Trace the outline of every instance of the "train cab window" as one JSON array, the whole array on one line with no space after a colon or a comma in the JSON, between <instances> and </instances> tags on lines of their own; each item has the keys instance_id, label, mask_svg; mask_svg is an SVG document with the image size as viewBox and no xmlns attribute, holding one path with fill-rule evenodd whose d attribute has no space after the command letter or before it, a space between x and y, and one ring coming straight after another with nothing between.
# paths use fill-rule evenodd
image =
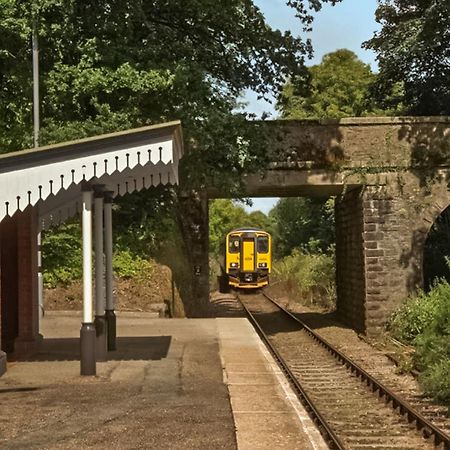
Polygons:
<instances>
[{"instance_id":1,"label":"train cab window","mask_svg":"<svg viewBox=\"0 0 450 450\"><path fill-rule=\"evenodd\" d=\"M239 253L240 249L240 240L239 236L230 236L229 241L229 253Z\"/></svg>"},{"instance_id":2,"label":"train cab window","mask_svg":"<svg viewBox=\"0 0 450 450\"><path fill-rule=\"evenodd\" d=\"M258 253L268 253L269 249L269 240L267 236L259 236L257 240L257 243Z\"/></svg>"}]
</instances>

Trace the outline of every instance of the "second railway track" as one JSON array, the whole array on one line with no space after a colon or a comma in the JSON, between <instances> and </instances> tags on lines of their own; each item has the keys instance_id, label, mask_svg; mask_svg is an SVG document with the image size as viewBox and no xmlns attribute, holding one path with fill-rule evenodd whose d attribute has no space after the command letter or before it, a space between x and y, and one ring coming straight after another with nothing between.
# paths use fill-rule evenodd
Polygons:
<instances>
[{"instance_id":1,"label":"second railway track","mask_svg":"<svg viewBox=\"0 0 450 450\"><path fill-rule=\"evenodd\" d=\"M360 368L273 301L263 294L240 296L240 300L252 320L292 379L304 402L329 442L331 448L352 449L356 450L369 449L385 450L392 449L441 449L450 450L450 441L448 435L434 426L404 401Z\"/></svg>"}]
</instances>

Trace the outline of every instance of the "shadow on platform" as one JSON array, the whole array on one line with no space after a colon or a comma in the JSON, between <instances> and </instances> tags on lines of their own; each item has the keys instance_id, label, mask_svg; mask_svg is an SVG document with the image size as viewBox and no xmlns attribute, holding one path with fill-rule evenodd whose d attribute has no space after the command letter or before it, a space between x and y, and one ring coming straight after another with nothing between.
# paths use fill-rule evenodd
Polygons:
<instances>
[{"instance_id":1,"label":"shadow on platform","mask_svg":"<svg viewBox=\"0 0 450 450\"><path fill-rule=\"evenodd\" d=\"M121 337L117 338L117 350L108 352L108 361L153 360L160 360L166 357L171 343L172 336L141 336L137 337ZM43 340L39 350L35 353L29 355L15 357L14 361L30 362L39 361L78 361L80 358L80 342L79 338L48 338Z\"/></svg>"}]
</instances>

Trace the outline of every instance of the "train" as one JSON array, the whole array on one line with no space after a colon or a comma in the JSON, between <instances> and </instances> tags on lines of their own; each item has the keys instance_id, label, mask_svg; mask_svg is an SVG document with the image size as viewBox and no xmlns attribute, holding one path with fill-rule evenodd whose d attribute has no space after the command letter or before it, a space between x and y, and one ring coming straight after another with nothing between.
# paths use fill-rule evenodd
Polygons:
<instances>
[{"instance_id":1,"label":"train","mask_svg":"<svg viewBox=\"0 0 450 450\"><path fill-rule=\"evenodd\" d=\"M245 227L235 229L226 234L223 245L223 254L222 275L219 280L221 292L226 292L230 287L240 289L256 289L261 288L269 284L269 278L272 268L272 238L270 234L262 229Z\"/></svg>"}]
</instances>

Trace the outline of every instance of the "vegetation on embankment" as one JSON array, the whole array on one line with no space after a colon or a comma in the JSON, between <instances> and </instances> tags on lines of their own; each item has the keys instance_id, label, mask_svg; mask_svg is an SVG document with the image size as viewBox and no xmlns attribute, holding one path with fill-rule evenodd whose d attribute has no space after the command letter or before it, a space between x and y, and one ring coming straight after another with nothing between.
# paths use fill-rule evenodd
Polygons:
<instances>
[{"instance_id":1,"label":"vegetation on embankment","mask_svg":"<svg viewBox=\"0 0 450 450\"><path fill-rule=\"evenodd\" d=\"M170 192L154 189L157 194L153 197L143 193L128 195L116 201L113 211L113 265L115 280L117 305L119 309L127 309L148 310L151 304L169 302L173 313L177 316L184 316L184 310L179 295L180 280L184 276L186 267L183 258L181 237L173 215ZM43 232L42 251L44 284L46 288L46 306L53 309L81 309L81 289L80 281L82 273L81 227L78 219L74 219L66 223ZM172 282L176 285L172 293Z\"/></svg>"},{"instance_id":2,"label":"vegetation on embankment","mask_svg":"<svg viewBox=\"0 0 450 450\"><path fill-rule=\"evenodd\" d=\"M419 380L426 394L446 403L450 406L450 284L446 281L439 281L428 293L420 292L416 297L408 298L392 317L388 327L390 335L404 343L413 346L415 350L412 361L414 365L420 372Z\"/></svg>"},{"instance_id":3,"label":"vegetation on embankment","mask_svg":"<svg viewBox=\"0 0 450 450\"><path fill-rule=\"evenodd\" d=\"M182 308L176 290L173 290L171 269L150 257L145 259L137 255L133 255L130 250L120 250L116 248L113 258L115 305L117 310L151 311L164 309L177 316L183 316ZM82 257L79 241L75 239L80 227L77 223L62 226L59 230L48 233L44 241L44 256L44 284L45 288L44 305L44 310L81 310L83 301L82 284Z\"/></svg>"},{"instance_id":4,"label":"vegetation on embankment","mask_svg":"<svg viewBox=\"0 0 450 450\"><path fill-rule=\"evenodd\" d=\"M335 305L336 292L335 277L335 262L334 253L311 253L305 252L299 249L294 249L291 255L275 261L273 265L272 284L280 284L283 291L292 299L308 306L319 306L328 309L333 309Z\"/></svg>"}]
</instances>

